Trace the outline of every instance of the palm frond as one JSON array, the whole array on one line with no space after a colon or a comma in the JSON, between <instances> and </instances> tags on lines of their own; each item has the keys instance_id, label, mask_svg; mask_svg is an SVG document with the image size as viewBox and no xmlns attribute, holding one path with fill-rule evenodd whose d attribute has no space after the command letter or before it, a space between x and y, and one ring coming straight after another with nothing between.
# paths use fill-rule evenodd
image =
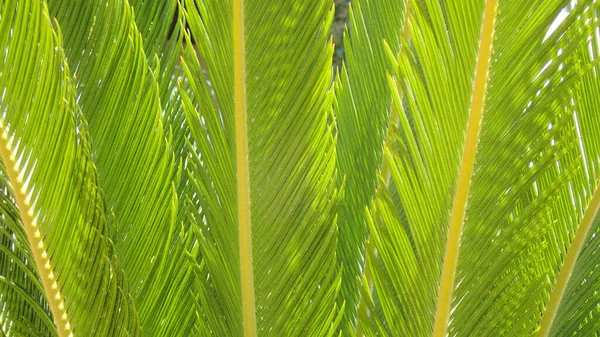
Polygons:
<instances>
[{"instance_id":1,"label":"palm frond","mask_svg":"<svg viewBox=\"0 0 600 337\"><path fill-rule=\"evenodd\" d=\"M0 314L0 330L4 334L12 334L46 336L56 336L56 330L46 298L44 289L39 277L26 233L21 221L19 211L11 197L14 193L11 188L5 173L0 176L2 189L0 196L0 214L2 214L2 221L0 225L0 276L0 303L2 307ZM1 172L7 171L2 165Z\"/></svg>"},{"instance_id":2,"label":"palm frond","mask_svg":"<svg viewBox=\"0 0 600 337\"><path fill-rule=\"evenodd\" d=\"M385 42L393 53L398 53L401 38L407 1L376 1L364 0L353 2L350 7L349 16L349 26L345 32L345 45L346 61L336 81L336 99L334 111L339 140L337 146L339 172L341 183L346 189L339 207L339 230L338 261L343 267L343 280L340 301L347 304L343 328L351 328L356 314L355 308L358 302L360 273L363 267L364 245L367 235L364 207L368 205L375 192L377 180L377 173L382 167L383 142L385 137L391 108L391 94L386 79L386 72L391 71L392 63L388 61L384 47Z\"/></svg>"},{"instance_id":3,"label":"palm frond","mask_svg":"<svg viewBox=\"0 0 600 337\"><path fill-rule=\"evenodd\" d=\"M144 52L151 59L157 56L162 60L167 60L173 56L171 49L177 46L172 42L177 42L177 38L180 32L176 20L173 28L172 23L178 12L178 0L159 1L130 0L129 3L133 9L133 14L137 29L143 38Z\"/></svg>"},{"instance_id":4,"label":"palm frond","mask_svg":"<svg viewBox=\"0 0 600 337\"><path fill-rule=\"evenodd\" d=\"M404 331L417 336L430 334L433 324L433 316L441 274L441 264L450 211L460 162L460 149L464 141L471 95L470 88L475 70L475 62L483 9L482 3L472 3L454 11L449 10L458 5L450 2L444 4L416 2L411 16L412 40L411 46L404 46L400 57L394 62L400 65L398 81L388 80L400 121L395 126L397 136L389 141L401 156L397 159L388 153L392 178L403 209L397 210L391 202L391 198L378 198L375 208L379 211L372 221L383 226L383 219L394 220L397 226L390 225L387 235L371 226L373 241L381 260L381 264L371 263L371 267L385 267L384 271L373 269L373 278L384 315L392 334ZM404 280L400 276L403 272L396 273L386 269L406 268L408 274ZM460 34L461 39L449 41L446 34ZM396 296L399 291L410 297L410 302ZM401 105L400 89L404 94L406 106ZM394 237L403 238L404 244L392 239ZM433 83L452 83L446 86L439 86ZM389 239L387 244L380 240ZM394 307L402 307L401 312ZM384 187L381 194L386 195ZM420 267L415 270L415 263ZM436 50L435 56L431 51Z\"/></svg>"},{"instance_id":5,"label":"palm frond","mask_svg":"<svg viewBox=\"0 0 600 337\"><path fill-rule=\"evenodd\" d=\"M0 155L4 164L2 174L3 188L2 227L4 238L8 234L10 242L2 247L2 257L12 253L12 258L2 260L2 314L3 319L1 330L5 335L66 336L75 333L83 335L139 335L140 324L109 238L102 191L97 187L98 177L90 157L87 127L75 102L75 89L61 44L60 30L52 26L46 6L40 1L2 1L0 8L0 46L5 53L0 64L0 86L2 91L0 129ZM50 312L53 317L55 328L48 323Z\"/></svg>"},{"instance_id":6,"label":"palm frond","mask_svg":"<svg viewBox=\"0 0 600 337\"><path fill-rule=\"evenodd\" d=\"M159 85L159 93L162 109L164 130L167 137L172 137L170 144L172 150L178 159L185 159L185 138L188 133L183 112L177 83L182 79L182 69L178 64L181 58L183 37L182 29L183 21L181 7L178 0L160 1L130 0L129 2L133 8L135 22L142 37L144 46L144 52L147 57L150 68L154 70L154 76L157 80ZM177 190L182 190L184 186L182 182Z\"/></svg>"},{"instance_id":7,"label":"palm frond","mask_svg":"<svg viewBox=\"0 0 600 337\"><path fill-rule=\"evenodd\" d=\"M180 229L178 210L179 204L175 187L179 178L169 140L165 135L159 82L149 68L142 37L135 23L131 6L124 1L92 2L77 2L53 0L49 2L50 11L65 32L65 48L70 65L75 74L79 105L89 125L92 142L92 157L98 168L99 179L104 191L107 207L110 212L110 236L127 280L145 333L160 336L189 334L195 320L190 292L192 269L184 254L184 246L177 234ZM164 37L168 29L166 24L158 29L157 34ZM162 49L149 43L146 47L153 52ZM151 35L148 41L163 43L160 38L153 40ZM168 79L163 78L163 86L168 87Z\"/></svg>"},{"instance_id":8,"label":"palm frond","mask_svg":"<svg viewBox=\"0 0 600 337\"><path fill-rule=\"evenodd\" d=\"M205 1L186 1L186 18L197 44L198 54L187 48L184 66L194 97L183 96L184 108L191 131L189 173L194 189L189 198L189 214L195 221L193 228L198 241L197 251L192 254L198 261L200 335L253 336L253 330L263 336L328 336L335 332L337 309L335 303L339 282L335 253L337 236L334 207L336 202L335 143L327 121L331 113L332 95L329 88L332 79L331 62L332 45L327 42L327 31L333 15L327 1L296 2L278 1ZM248 150L247 165L243 149Z\"/></svg>"},{"instance_id":9,"label":"palm frond","mask_svg":"<svg viewBox=\"0 0 600 337\"><path fill-rule=\"evenodd\" d=\"M0 336L400 336L591 336L600 334L600 216L600 113L600 25L598 0L380 0L354 0L345 37L347 60L335 78L332 67L333 45L328 33L333 17L331 0L294 1L278 0L0 0Z\"/></svg>"},{"instance_id":10,"label":"palm frond","mask_svg":"<svg viewBox=\"0 0 600 337\"><path fill-rule=\"evenodd\" d=\"M527 336L536 332L562 261L591 195L572 195L581 192L582 172L570 93L585 73L584 67L567 61L585 43L595 27L588 19L594 9L583 3L551 34L549 28L567 1L537 1L526 3L511 1L465 3L461 1L416 3L411 19L413 41L406 57L397 58L397 80L389 79L394 95L400 118L395 134L395 143L386 150L391 166L393 184L381 189L376 200L369 210L369 224L377 254L369 254L369 266L372 270L376 293L384 322L378 325L374 316L363 317L373 334L403 334L418 336L470 335ZM478 49L491 52L490 66L477 67L483 59ZM482 103L483 120L479 122L473 110L477 99ZM486 35L491 47L482 48ZM483 86L477 86L477 76L482 76ZM474 158L466 159L469 147ZM400 205L391 197L397 193Z\"/></svg>"},{"instance_id":11,"label":"palm frond","mask_svg":"<svg viewBox=\"0 0 600 337\"><path fill-rule=\"evenodd\" d=\"M598 236L600 228L597 214L600 195L598 188L600 174L598 160L600 154L599 141L597 132L600 122L597 97L600 90L600 81L598 77L598 25L597 4L583 14L581 20L589 20L594 33L588 43L579 46L579 50L568 60L576 66L580 66L585 73L582 79L573 90L572 97L574 126L579 139L578 147L580 148L582 169L577 178L577 185L573 184L579 193L573 194L584 216L569 249L549 301L548 307L544 314L539 336L558 336L591 335L600 333L600 322L598 318L598 306L600 302L597 290L600 284L599 265L597 256L599 244ZM586 201L591 199L590 203L586 205ZM591 64L592 71L588 70Z\"/></svg>"}]
</instances>

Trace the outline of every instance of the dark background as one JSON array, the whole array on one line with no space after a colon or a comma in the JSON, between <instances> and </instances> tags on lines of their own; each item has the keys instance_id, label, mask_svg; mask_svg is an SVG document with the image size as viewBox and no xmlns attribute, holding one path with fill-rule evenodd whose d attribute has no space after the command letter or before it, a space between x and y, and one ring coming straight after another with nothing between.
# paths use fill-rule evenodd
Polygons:
<instances>
[{"instance_id":1,"label":"dark background","mask_svg":"<svg viewBox=\"0 0 600 337\"><path fill-rule=\"evenodd\" d=\"M335 46L335 53L333 59L334 69L338 69L341 65L341 63L344 57L343 34L345 25L348 19L348 5L352 0L334 0L336 10L334 20L331 27L331 32Z\"/></svg>"}]
</instances>

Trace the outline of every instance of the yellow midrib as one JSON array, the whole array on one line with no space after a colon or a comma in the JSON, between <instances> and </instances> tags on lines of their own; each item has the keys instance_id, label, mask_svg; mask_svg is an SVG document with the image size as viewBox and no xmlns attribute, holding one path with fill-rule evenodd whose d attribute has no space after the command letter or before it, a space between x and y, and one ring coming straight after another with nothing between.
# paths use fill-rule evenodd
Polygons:
<instances>
[{"instance_id":1,"label":"yellow midrib","mask_svg":"<svg viewBox=\"0 0 600 337\"><path fill-rule=\"evenodd\" d=\"M42 238L44 235L40 232L40 228L34 216L34 211L28 201L22 179L20 179L16 160L16 155L13 151L9 138L7 128L1 120L0 123L0 156L5 165L7 175L10 183L13 189L13 193L28 240L35 263L45 292L49 307L52 313L59 337L63 337L72 336L70 321L67 315L64 298L61 294L57 282L57 277L53 274L53 269Z\"/></svg>"},{"instance_id":2,"label":"yellow midrib","mask_svg":"<svg viewBox=\"0 0 600 337\"><path fill-rule=\"evenodd\" d=\"M571 276L579 256L585 244L585 242L593 225L593 221L600 207L600 187L598 187L595 192L585 212L580 225L577 230L571 246L569 248L563 264L561 268L542 319L537 337L547 337L551 331L552 325Z\"/></svg>"},{"instance_id":3,"label":"yellow midrib","mask_svg":"<svg viewBox=\"0 0 600 337\"><path fill-rule=\"evenodd\" d=\"M244 337L256 337L257 335L254 288L251 220L250 205L249 165L248 160L248 130L247 123L245 69L244 0L233 0L233 21L234 63L234 91L235 113L236 153L238 212L239 238L240 270L243 321Z\"/></svg>"},{"instance_id":4,"label":"yellow midrib","mask_svg":"<svg viewBox=\"0 0 600 337\"><path fill-rule=\"evenodd\" d=\"M445 252L435 317L433 337L446 337L450 315L460 243L471 180L473 173L478 140L480 131L492 52L492 48L498 0L487 0L484 12L481 37L477 59L474 85L464 150L452 209Z\"/></svg>"}]
</instances>

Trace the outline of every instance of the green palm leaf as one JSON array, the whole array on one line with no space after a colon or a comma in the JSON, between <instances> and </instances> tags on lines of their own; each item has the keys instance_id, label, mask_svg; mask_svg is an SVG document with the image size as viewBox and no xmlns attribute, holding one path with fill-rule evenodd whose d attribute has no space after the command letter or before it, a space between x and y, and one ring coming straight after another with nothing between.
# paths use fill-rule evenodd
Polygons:
<instances>
[{"instance_id":1,"label":"green palm leaf","mask_svg":"<svg viewBox=\"0 0 600 337\"><path fill-rule=\"evenodd\" d=\"M184 159L186 129L182 126L184 119L177 83L182 74L181 68L177 65L181 57L183 35L180 28L182 23L178 21L172 22L175 17L181 18L180 7L177 1L156 1L132 0L128 2L133 7L135 23L142 36L144 45L144 51L150 67L154 72L154 76L158 82L165 135L171 138L170 146L178 159ZM179 186L178 191L184 188Z\"/></svg>"},{"instance_id":2,"label":"green palm leaf","mask_svg":"<svg viewBox=\"0 0 600 337\"><path fill-rule=\"evenodd\" d=\"M577 248L569 247L583 216L597 183L591 171L582 169L580 155L596 157L595 147L578 146L578 134L571 93L589 72L580 55L573 56L586 42L596 25L590 18L597 4L583 3L550 35L549 28L566 3L562 1L540 2L483 1L475 3L433 2L416 3L411 19L413 41L407 55L395 58L397 81L390 79L400 118L386 151L392 174L392 183L381 188L369 211L369 222L374 248L368 256L378 302L366 301L371 313L360 315L365 333L371 335L446 336L533 335L544 325L542 318L554 288L565 254ZM398 194L400 205L391 198ZM592 204L589 211L593 215L596 210ZM595 86L581 85L589 91Z\"/></svg>"},{"instance_id":3,"label":"green palm leaf","mask_svg":"<svg viewBox=\"0 0 600 337\"><path fill-rule=\"evenodd\" d=\"M400 45L400 35L403 25L406 3L401 1L365 1L356 1L351 5L349 15L350 20L345 46L347 60L336 80L336 101L335 108L336 124L339 138L337 146L340 176L345 192L339 207L339 221L340 243L338 247L338 260L343 267L343 281L340 304L346 301L347 305L343 327L349 319L352 326L359 297L358 284L363 267L364 243L367 237L367 229L364 209L374 195L377 181L377 173L382 167L383 142L391 108L391 95L386 78L386 73L391 70L391 63L387 62L384 46L385 41L393 53L397 53Z\"/></svg>"},{"instance_id":4,"label":"green palm leaf","mask_svg":"<svg viewBox=\"0 0 600 337\"><path fill-rule=\"evenodd\" d=\"M337 77L332 70L333 46L327 32L334 15L331 0L294 1L278 0L0 0L0 336L9 336L435 336L590 336L600 334L599 218L595 215L600 207L599 21L597 0L476 0L354 0L346 33L346 60Z\"/></svg>"},{"instance_id":5,"label":"green palm leaf","mask_svg":"<svg viewBox=\"0 0 600 337\"><path fill-rule=\"evenodd\" d=\"M184 247L178 236L181 224L177 222L179 203L175 187L178 182L175 160L163 127L163 115L158 82L148 66L142 43L143 41L133 17L132 9L127 2L113 1L99 3L60 1L51 0L48 6L65 32L65 48L70 65L75 69L80 106L89 125L92 142L92 156L97 167L107 206L111 213L111 237L126 277L145 333L159 336L188 334L195 319L189 294L192 270L184 255ZM164 37L169 27L163 24L162 31L156 34ZM82 30L90 34L82 36L78 35ZM159 47L147 48L155 52ZM164 40L157 38L159 44Z\"/></svg>"},{"instance_id":6,"label":"green palm leaf","mask_svg":"<svg viewBox=\"0 0 600 337\"><path fill-rule=\"evenodd\" d=\"M0 132L0 155L4 164L2 172L4 188L2 214L3 243L2 248L2 332L7 335L68 336L75 331L82 335L134 335L139 332L140 326L109 239L102 192L97 186L98 180L95 168L90 160L87 127L75 102L75 90L61 45L61 39L51 24L46 7L39 1L3 1L0 6L0 45L5 52L0 65L0 86L2 90ZM55 327L48 323L50 312L54 318Z\"/></svg>"},{"instance_id":7,"label":"green palm leaf","mask_svg":"<svg viewBox=\"0 0 600 337\"><path fill-rule=\"evenodd\" d=\"M582 67L585 72L582 79L573 91L574 123L580 139L580 148L583 171L579 179L580 188L582 192L578 197L577 202L581 205L593 195L580 226L576 234L569 252L573 261L569 261L569 255L564 259L572 264L568 267L563 266L560 271L563 281L560 288L556 286L552 294L555 304L552 314L545 312L544 317L545 328L543 332L547 335L558 336L567 336L593 334L600 332L600 322L598 318L598 305L600 301L597 290L600 284L599 267L597 255L599 244L598 236L600 227L596 214L600 195L594 191L598 185L599 170L597 159L600 152L597 131L600 124L597 96L600 91L597 65L598 53L598 38L595 33L588 44L581 45L579 50L572 58L571 62ZM591 18L593 26L598 26L597 16L588 14L584 19ZM586 71L589 64L593 64L593 71Z\"/></svg>"},{"instance_id":8,"label":"green palm leaf","mask_svg":"<svg viewBox=\"0 0 600 337\"><path fill-rule=\"evenodd\" d=\"M331 111L332 96L330 90L332 45L327 42L327 29L333 15L327 1L297 2L275 1L208 1L186 2L186 17L197 43L198 55L188 48L184 66L194 97L184 97L184 107L191 130L189 173L194 189L189 199L190 215L193 219L201 260L198 265L200 334L226 336L327 336L335 332L337 311L335 301L339 280L336 264L335 185L335 144L327 121ZM204 70L197 58L203 60Z\"/></svg>"},{"instance_id":9,"label":"green palm leaf","mask_svg":"<svg viewBox=\"0 0 600 337\"><path fill-rule=\"evenodd\" d=\"M29 245L27 235L21 222L19 211L10 196L14 194L7 179L5 174L2 174L2 192L0 197L2 220L0 227L1 238L0 249L0 275L4 276L0 280L0 290L1 296L0 301L3 305L0 321L2 322L2 335L13 333L17 334L47 336L55 334L55 328L51 313L46 300L43 286L39 279L36 266ZM2 167L2 172L6 172L6 168Z\"/></svg>"}]
</instances>

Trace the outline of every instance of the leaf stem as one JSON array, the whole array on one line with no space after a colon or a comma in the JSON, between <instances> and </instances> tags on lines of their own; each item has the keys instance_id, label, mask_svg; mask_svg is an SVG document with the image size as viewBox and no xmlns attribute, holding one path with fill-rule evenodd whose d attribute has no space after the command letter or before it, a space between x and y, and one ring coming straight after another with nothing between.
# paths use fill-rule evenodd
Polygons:
<instances>
[{"instance_id":1,"label":"leaf stem","mask_svg":"<svg viewBox=\"0 0 600 337\"><path fill-rule=\"evenodd\" d=\"M26 190L22 180L19 176L18 167L16 161L16 155L13 151L9 138L7 129L3 122L4 121L0 121L0 156L5 166L8 178L13 190L13 195L17 204L22 222L25 229L31 250L46 296L57 330L59 336L62 337L72 336L70 321L67 315L64 299L60 292L56 275L54 275L52 265L42 238L44 236L40 231L39 225L34 216L34 211L26 195Z\"/></svg>"},{"instance_id":2,"label":"leaf stem","mask_svg":"<svg viewBox=\"0 0 600 337\"><path fill-rule=\"evenodd\" d=\"M254 288L251 220L248 151L248 135L246 103L245 71L244 0L234 0L233 9L234 75L234 87L236 146L237 184L238 206L239 243L241 290L244 337L257 337Z\"/></svg>"},{"instance_id":3,"label":"leaf stem","mask_svg":"<svg viewBox=\"0 0 600 337\"><path fill-rule=\"evenodd\" d=\"M578 258L585 244L597 213L600 208L600 187L598 187L595 192L585 212L580 225L577 230L575 236L566 256L563 264L561 268L540 325L538 337L547 337L549 334L560 304L575 266Z\"/></svg>"},{"instance_id":4,"label":"leaf stem","mask_svg":"<svg viewBox=\"0 0 600 337\"><path fill-rule=\"evenodd\" d=\"M464 150L455 195L450 221L443 265L433 333L433 337L446 337L447 333L452 301L459 250L468 198L469 189L474 169L475 157L483 113L484 103L490 67L498 0L486 0L482 26L482 30L477 59L474 85Z\"/></svg>"}]
</instances>

